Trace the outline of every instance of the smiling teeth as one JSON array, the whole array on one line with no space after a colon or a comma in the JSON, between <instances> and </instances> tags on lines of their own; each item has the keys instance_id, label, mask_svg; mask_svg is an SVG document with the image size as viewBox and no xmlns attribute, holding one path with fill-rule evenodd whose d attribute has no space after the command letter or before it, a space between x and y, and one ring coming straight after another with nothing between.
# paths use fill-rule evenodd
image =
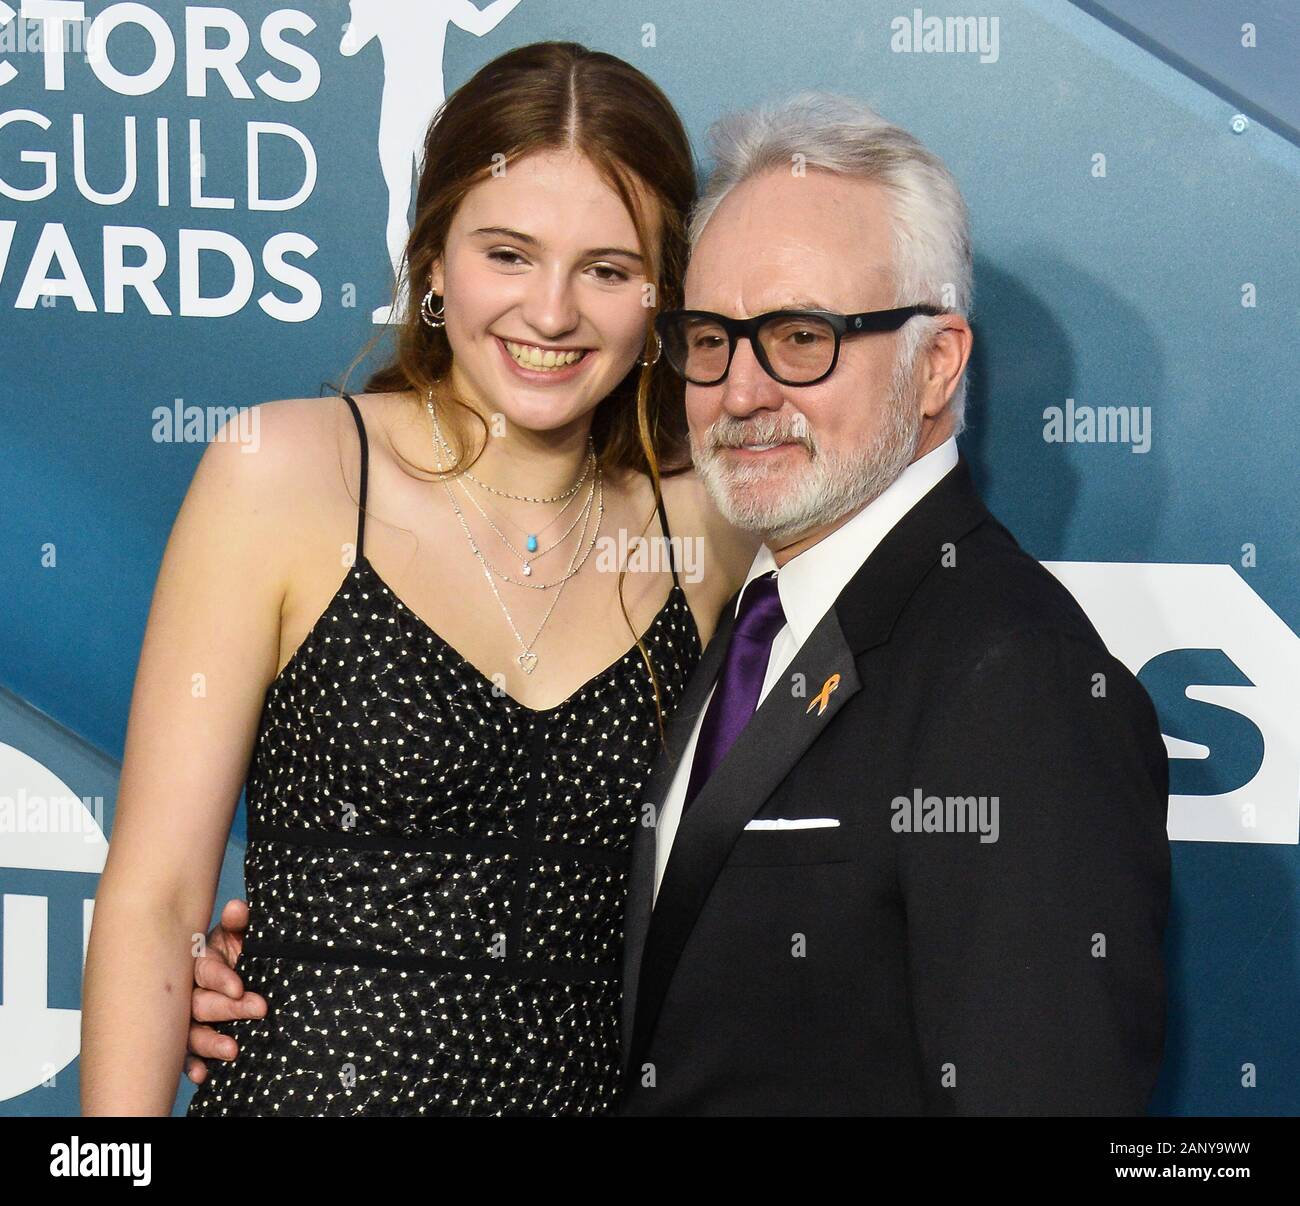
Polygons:
<instances>
[{"instance_id":1,"label":"smiling teeth","mask_svg":"<svg viewBox=\"0 0 1300 1206\"><path fill-rule=\"evenodd\" d=\"M502 340L514 360L522 366L534 370L552 370L561 369L575 363L585 355L585 351L574 351L558 352L549 349L544 350L533 345L528 345Z\"/></svg>"},{"instance_id":2,"label":"smiling teeth","mask_svg":"<svg viewBox=\"0 0 1300 1206\"><path fill-rule=\"evenodd\" d=\"M783 442L775 442L766 444L747 444L742 447L752 451L765 451L782 445Z\"/></svg>"}]
</instances>

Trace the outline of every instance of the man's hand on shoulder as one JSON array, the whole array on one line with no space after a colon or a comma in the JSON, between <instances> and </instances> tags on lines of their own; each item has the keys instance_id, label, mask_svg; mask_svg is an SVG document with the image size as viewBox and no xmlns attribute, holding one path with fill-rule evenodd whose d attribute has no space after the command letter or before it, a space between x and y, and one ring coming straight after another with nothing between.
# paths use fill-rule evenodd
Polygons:
<instances>
[{"instance_id":1,"label":"man's hand on shoulder","mask_svg":"<svg viewBox=\"0 0 1300 1206\"><path fill-rule=\"evenodd\" d=\"M205 952L194 960L194 983L191 1006L191 1023L185 1067L186 1076L198 1085L207 1077L207 1059L232 1060L238 1053L237 1041L213 1028L211 1024L243 1018L266 1016L267 1002L258 994L245 992L242 980L234 969L242 952L248 923L248 906L243 900L231 900L224 906L219 923L208 935Z\"/></svg>"}]
</instances>

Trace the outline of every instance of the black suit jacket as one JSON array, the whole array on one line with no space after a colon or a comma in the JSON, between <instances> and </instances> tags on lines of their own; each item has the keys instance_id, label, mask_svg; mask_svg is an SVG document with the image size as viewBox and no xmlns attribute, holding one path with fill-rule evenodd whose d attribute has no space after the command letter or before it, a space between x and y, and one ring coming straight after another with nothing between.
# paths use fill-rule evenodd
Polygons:
<instances>
[{"instance_id":1,"label":"black suit jacket","mask_svg":"<svg viewBox=\"0 0 1300 1206\"><path fill-rule=\"evenodd\" d=\"M681 820L653 913L654 827L637 826L626 927L623 1038L625 1114L1139 1114L1146 1110L1162 1054L1165 1006L1162 942L1170 890L1166 753L1151 701L1130 672L1112 657L1074 598L985 510L962 460L892 529L844 589ZM651 820L723 658L734 619L734 596L668 728L670 752L654 766L643 797ZM832 818L839 826L789 830L745 830L751 818ZM942 799L943 831L925 831L925 798ZM987 837L996 797L996 841L973 831L982 796ZM823 712L812 701L835 673L840 676Z\"/></svg>"}]
</instances>

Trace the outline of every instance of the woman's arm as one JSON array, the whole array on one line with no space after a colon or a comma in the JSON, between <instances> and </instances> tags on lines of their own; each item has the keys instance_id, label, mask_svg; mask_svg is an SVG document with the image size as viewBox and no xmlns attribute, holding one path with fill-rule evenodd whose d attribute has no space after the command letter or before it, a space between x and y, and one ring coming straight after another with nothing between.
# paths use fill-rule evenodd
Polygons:
<instances>
[{"instance_id":1,"label":"woman's arm","mask_svg":"<svg viewBox=\"0 0 1300 1206\"><path fill-rule=\"evenodd\" d=\"M257 731L264 691L278 664L280 611L284 590L277 545L282 547L293 450L269 431L286 423L259 406L253 428L259 439L243 443L218 437L206 448L170 534L155 589L133 691L118 800L107 861L96 896L84 978L81 1068L81 1103L85 1115L167 1115L172 1108L186 1050L194 947L208 926L224 848Z\"/></svg>"}]
</instances>

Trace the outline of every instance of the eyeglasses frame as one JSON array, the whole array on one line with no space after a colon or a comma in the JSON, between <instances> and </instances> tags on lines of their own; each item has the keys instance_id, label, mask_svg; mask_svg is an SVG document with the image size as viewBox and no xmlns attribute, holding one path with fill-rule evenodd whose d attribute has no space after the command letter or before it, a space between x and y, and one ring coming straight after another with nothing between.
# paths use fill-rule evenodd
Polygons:
<instances>
[{"instance_id":1,"label":"eyeglasses frame","mask_svg":"<svg viewBox=\"0 0 1300 1206\"><path fill-rule=\"evenodd\" d=\"M814 386L829 377L837 365L842 341L846 336L899 330L911 318L918 315L937 316L948 313L947 309L926 304L848 314L812 309L781 309L743 318L734 318L705 310L679 309L661 312L654 320L656 338L661 349L666 349L667 342L665 334L668 324L683 318L698 318L715 322L726 332L729 342L727 362L721 375L713 381L694 381L667 356L669 365L688 383L704 387L712 387L726 381L739 339L747 339L760 365L768 375L781 384L791 387ZM809 381L789 381L775 372L757 335L762 324L779 318L813 318L826 322L834 332L835 342L830 364L824 373Z\"/></svg>"}]
</instances>

